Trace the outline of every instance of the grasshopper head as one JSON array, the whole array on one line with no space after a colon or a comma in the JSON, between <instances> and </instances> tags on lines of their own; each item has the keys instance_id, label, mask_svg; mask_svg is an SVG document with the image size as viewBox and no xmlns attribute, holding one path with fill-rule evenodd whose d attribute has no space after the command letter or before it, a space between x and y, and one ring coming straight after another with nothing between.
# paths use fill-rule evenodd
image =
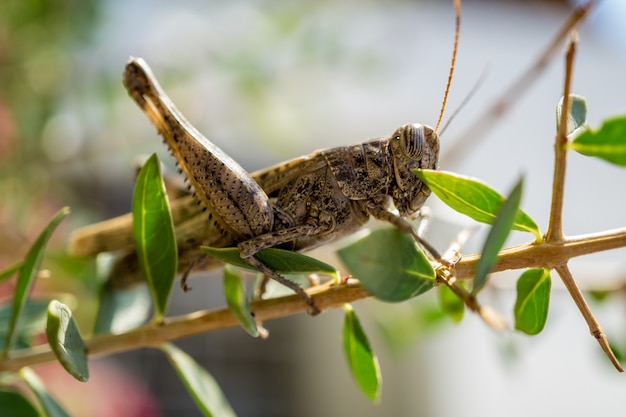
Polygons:
<instances>
[{"instance_id":1,"label":"grasshopper head","mask_svg":"<svg viewBox=\"0 0 626 417\"><path fill-rule=\"evenodd\" d=\"M439 145L437 133L429 126L418 124L408 124L396 129L390 140L390 146L393 156L395 183L391 191L395 206L403 217L409 217L419 210L430 193L429 189L415 175L411 170L419 168L433 169L437 168Z\"/></svg>"}]
</instances>

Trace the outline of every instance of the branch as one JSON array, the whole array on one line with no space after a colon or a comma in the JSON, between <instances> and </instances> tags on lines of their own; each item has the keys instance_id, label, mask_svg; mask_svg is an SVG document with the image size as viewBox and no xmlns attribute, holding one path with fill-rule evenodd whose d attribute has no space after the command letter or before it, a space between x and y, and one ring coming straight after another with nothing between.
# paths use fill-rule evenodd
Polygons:
<instances>
[{"instance_id":1,"label":"branch","mask_svg":"<svg viewBox=\"0 0 626 417\"><path fill-rule=\"evenodd\" d=\"M172 318L165 318L161 323L152 323L121 334L113 334L97 335L85 341L87 354L91 356L101 356L148 347L156 347L166 342L216 330L239 326L238 322L228 307L209 311L200 311ZM369 297L369 293L358 284L332 285L330 283L312 288L307 291L312 297L318 307L322 311L341 307L345 304ZM253 302L251 308L257 320L264 321L288 316L307 311L308 306L304 303L299 295L283 297ZM32 366L56 361L56 358L47 345L18 351L12 356L0 363L0 372L16 371L25 366Z\"/></svg>"},{"instance_id":2,"label":"branch","mask_svg":"<svg viewBox=\"0 0 626 417\"><path fill-rule=\"evenodd\" d=\"M87 353L93 356L108 355L140 348L157 346L165 342L203 333L238 326L238 322L228 308L207 311L201 311L178 317L168 318L158 324L151 324L120 334L97 335L85 341ZM540 267L555 268L573 257L622 247L626 247L626 227L599 233L570 237L558 243L543 242L538 244L534 241L503 249L492 272L531 267ZM344 303L349 303L370 297L369 293L358 284L333 285L329 283L307 290L322 311L341 307ZM298 295L253 302L251 306L257 320L264 321L293 315L307 311L307 306ZM25 366L31 366L56 361L55 357L48 346L40 346L15 352L7 359L0 362L0 372L16 371ZM464 257L456 267L454 274L457 279L467 279L472 277L474 267L480 255L476 254Z\"/></svg>"},{"instance_id":3,"label":"branch","mask_svg":"<svg viewBox=\"0 0 626 417\"><path fill-rule=\"evenodd\" d=\"M545 49L531 66L508 88L503 93L469 128L464 130L464 136L462 141L458 141L441 156L446 165L455 165L460 158L465 158L472 149L476 149L479 143L493 127L497 121L503 117L512 107L512 100L519 100L527 91L559 51L562 43L568 36L584 19L595 4L595 0L590 0L585 4L577 7L571 14Z\"/></svg>"},{"instance_id":4,"label":"branch","mask_svg":"<svg viewBox=\"0 0 626 417\"><path fill-rule=\"evenodd\" d=\"M567 264L556 266L555 269L561 278L568 291L582 314L589 327L591 335L596 339L605 353L619 372L624 372L623 368L615 356L611 348L605 335L598 322L595 318L586 302L582 293L576 284L570 271Z\"/></svg>"},{"instance_id":5,"label":"branch","mask_svg":"<svg viewBox=\"0 0 626 417\"><path fill-rule=\"evenodd\" d=\"M574 57L576 49L577 38L573 33L569 44L566 56L566 66L563 97L558 131L556 135L554 147L555 151L555 161L553 179L553 189L548 227L545 235L545 239L550 242L559 241L563 239L562 218L567 152L566 146L568 141L568 121L570 109L570 96Z\"/></svg>"},{"instance_id":6,"label":"branch","mask_svg":"<svg viewBox=\"0 0 626 417\"><path fill-rule=\"evenodd\" d=\"M572 258L584 255L618 248L626 246L626 228L620 228L604 232L564 238L561 242L545 242L537 243L533 241L503 249L500 253L496 264L492 272L531 267L548 268L553 268L566 262ZM473 269L479 258L479 254L464 256L455 269L455 276L459 279L467 279L473 277Z\"/></svg>"}]
</instances>

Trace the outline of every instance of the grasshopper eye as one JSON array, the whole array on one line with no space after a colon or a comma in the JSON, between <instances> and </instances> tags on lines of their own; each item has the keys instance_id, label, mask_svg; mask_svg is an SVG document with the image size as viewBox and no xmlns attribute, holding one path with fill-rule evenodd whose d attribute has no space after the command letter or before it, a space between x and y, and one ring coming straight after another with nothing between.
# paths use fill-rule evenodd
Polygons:
<instances>
[{"instance_id":1,"label":"grasshopper eye","mask_svg":"<svg viewBox=\"0 0 626 417\"><path fill-rule=\"evenodd\" d=\"M400 133L399 137L401 146L400 147L405 156L413 160L420 160L422 156L425 140L428 133L425 129L430 129L420 124L415 124L411 125L406 125Z\"/></svg>"}]
</instances>

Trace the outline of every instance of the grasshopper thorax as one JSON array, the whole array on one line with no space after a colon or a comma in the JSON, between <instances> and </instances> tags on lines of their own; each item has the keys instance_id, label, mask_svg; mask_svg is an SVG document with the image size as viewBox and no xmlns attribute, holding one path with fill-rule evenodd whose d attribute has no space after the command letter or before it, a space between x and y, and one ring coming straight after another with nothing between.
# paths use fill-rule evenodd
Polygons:
<instances>
[{"instance_id":1,"label":"grasshopper thorax","mask_svg":"<svg viewBox=\"0 0 626 417\"><path fill-rule=\"evenodd\" d=\"M415 123L404 125L396 130L390 139L390 147L393 158L394 180L391 193L395 205L402 217L409 217L421 208L430 191L412 171L419 168L428 169L436 169L438 164L439 142L437 133L429 126Z\"/></svg>"}]
</instances>

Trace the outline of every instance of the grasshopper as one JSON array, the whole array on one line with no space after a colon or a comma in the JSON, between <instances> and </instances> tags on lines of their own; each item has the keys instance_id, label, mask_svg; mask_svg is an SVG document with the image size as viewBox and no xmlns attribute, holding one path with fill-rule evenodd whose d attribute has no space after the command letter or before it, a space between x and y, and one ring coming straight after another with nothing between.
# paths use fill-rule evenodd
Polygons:
<instances>
[{"instance_id":1,"label":"grasshopper","mask_svg":"<svg viewBox=\"0 0 626 417\"><path fill-rule=\"evenodd\" d=\"M421 241L407 219L415 218L431 191L411 171L417 168L437 169L439 142L436 130L424 124L407 124L398 128L389 136L354 145L322 150L249 174L239 164L201 134L186 120L166 94L143 59L131 58L124 71L123 82L129 94L156 127L194 192L194 197L187 196L173 201L172 206L181 260L179 266L180 272L205 268L212 262L201 258L198 248L201 244L216 247L237 246L243 259L267 276L285 285L301 296L308 305L311 315L320 313L313 300L299 285L283 277L258 260L254 255L263 249L275 247L298 251L314 248L351 234L362 228L371 217L388 222ZM110 224L92 227L75 235L70 249L85 255L88 250L83 247L85 239L109 228ZM442 117L453 71L458 39L459 11L457 7L457 27L452 63L438 125ZM93 252L112 249L105 236L101 236L100 244ZM132 252L127 261L119 264L130 270L136 270ZM132 247L132 242L118 242L117 247ZM129 227L128 218L116 220ZM208 221L200 212L208 211ZM398 213L391 210L392 203Z\"/></svg>"}]
</instances>

